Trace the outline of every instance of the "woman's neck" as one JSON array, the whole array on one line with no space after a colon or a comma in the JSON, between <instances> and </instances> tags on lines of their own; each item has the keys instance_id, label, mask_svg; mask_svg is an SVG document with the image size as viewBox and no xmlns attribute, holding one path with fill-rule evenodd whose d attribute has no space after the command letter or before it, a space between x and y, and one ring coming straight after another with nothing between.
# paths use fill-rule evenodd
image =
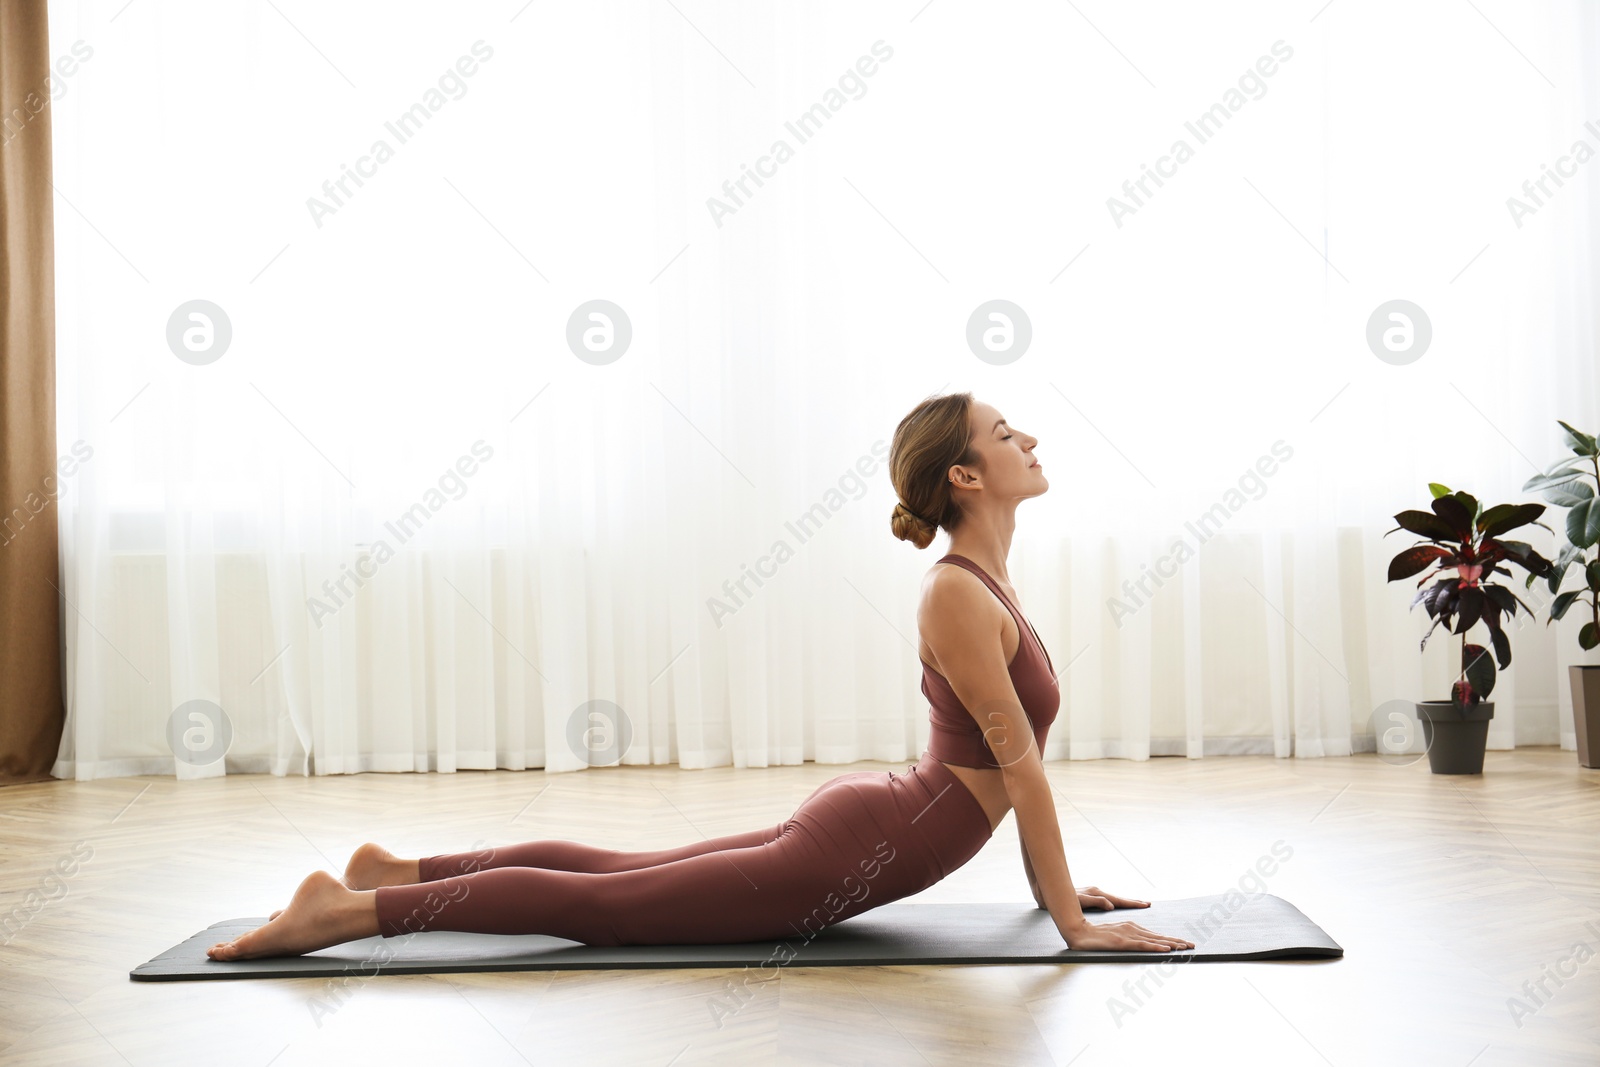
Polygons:
<instances>
[{"instance_id":1,"label":"woman's neck","mask_svg":"<svg viewBox=\"0 0 1600 1067\"><path fill-rule=\"evenodd\" d=\"M948 552L965 558L976 564L997 581L1010 585L1007 564L1014 525L1014 510L1003 516L967 516L952 534Z\"/></svg>"}]
</instances>

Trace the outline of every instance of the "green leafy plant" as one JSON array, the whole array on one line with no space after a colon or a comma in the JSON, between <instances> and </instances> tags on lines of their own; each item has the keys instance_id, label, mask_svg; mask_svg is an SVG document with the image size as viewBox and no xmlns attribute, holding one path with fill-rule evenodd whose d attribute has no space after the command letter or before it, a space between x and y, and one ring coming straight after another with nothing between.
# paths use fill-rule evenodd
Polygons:
<instances>
[{"instance_id":1,"label":"green leafy plant","mask_svg":"<svg viewBox=\"0 0 1600 1067\"><path fill-rule=\"evenodd\" d=\"M1510 643L1502 625L1501 613L1512 619L1519 605L1532 618L1535 613L1508 589L1491 580L1496 573L1513 574L1505 564L1516 564L1529 572L1529 584L1535 576L1547 576L1553 565L1525 542L1503 539L1501 535L1530 523L1550 529L1537 520L1546 508L1541 504L1502 504L1486 509L1472 495L1430 482L1432 512L1408 509L1393 516L1399 525L1384 535L1404 529L1424 538L1398 553L1389 563L1388 581L1397 581L1425 571L1410 607L1421 602L1434 622L1421 640L1420 651L1440 624L1462 636L1461 668L1449 699L1459 710L1473 706L1492 693L1496 677L1495 663L1482 646L1466 643L1466 632L1481 620L1488 629L1500 670L1512 662Z\"/></svg>"},{"instance_id":2,"label":"green leafy plant","mask_svg":"<svg viewBox=\"0 0 1600 1067\"><path fill-rule=\"evenodd\" d=\"M1566 436L1565 442L1574 455L1563 457L1524 483L1523 490L1542 492L1549 503L1568 508L1564 532L1565 541L1547 578L1548 589L1554 596L1546 625L1564 616L1574 603L1586 603L1592 618L1581 627L1578 637L1581 647L1588 651L1600 644L1600 558L1589 559L1588 552L1600 539L1600 450L1594 436L1579 431L1557 419ZM1558 593L1566 569L1576 562L1585 587ZM1526 584L1530 586L1534 576L1530 575Z\"/></svg>"}]
</instances>

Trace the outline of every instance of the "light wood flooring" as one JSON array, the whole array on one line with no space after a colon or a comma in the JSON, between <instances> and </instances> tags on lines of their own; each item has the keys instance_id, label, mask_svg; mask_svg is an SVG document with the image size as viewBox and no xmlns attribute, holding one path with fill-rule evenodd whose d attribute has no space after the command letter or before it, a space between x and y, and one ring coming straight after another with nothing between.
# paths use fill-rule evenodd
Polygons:
<instances>
[{"instance_id":1,"label":"light wood flooring","mask_svg":"<svg viewBox=\"0 0 1600 1067\"><path fill-rule=\"evenodd\" d=\"M39 890L47 899L0 949L0 1063L84 1065L496 1064L1028 1064L1447 1065L1451 1067L1600 1064L1600 771L1579 768L1574 752L1536 748L1488 753L1483 776L1432 776L1425 763L1392 767L1371 756L1306 760L1241 757L1047 763L1074 882L1151 900L1224 892L1280 844L1292 850L1265 888L1295 904L1346 948L1343 960L1251 963L812 968L790 963L773 982L743 984L740 972L708 969L576 971L373 977L354 986L333 1015L314 1017L321 979L132 983L129 969L212 923L279 908L311 869L341 870L352 849L370 839L408 857L551 836L631 850L659 848L781 822L816 785L849 770L900 770L905 764L869 763L748 770L626 767L567 774L477 772L281 778L237 775L189 783L158 776L0 788L0 920ZM1012 815L970 864L913 900L1030 903ZM711 1007L740 982L738 1009L718 1022ZM77 870L57 883L48 872L76 854Z\"/></svg>"}]
</instances>

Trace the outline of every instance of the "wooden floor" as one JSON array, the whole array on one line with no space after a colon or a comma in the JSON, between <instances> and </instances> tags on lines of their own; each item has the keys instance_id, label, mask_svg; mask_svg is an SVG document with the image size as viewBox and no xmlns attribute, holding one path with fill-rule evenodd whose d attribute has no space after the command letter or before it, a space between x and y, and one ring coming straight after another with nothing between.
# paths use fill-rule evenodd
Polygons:
<instances>
[{"instance_id":1,"label":"wooden floor","mask_svg":"<svg viewBox=\"0 0 1600 1067\"><path fill-rule=\"evenodd\" d=\"M377 976L354 984L330 1016L321 979L132 983L129 969L214 922L276 909L311 869L341 870L352 848L373 839L408 857L551 836L628 849L660 848L780 822L820 782L849 770L902 770L903 763L744 770L617 768L566 774L491 772L303 777L238 776L182 783L168 777L32 784L0 790L0 919L23 924L0 950L0 1064L190 1064L542 1063L1045 1064L1503 1065L1600 1064L1600 771L1580 769L1574 753L1537 748L1488 753L1483 776L1432 776L1423 762L1395 768L1371 755L1307 761L1249 757L1048 763L1074 882L1153 900L1225 892L1277 846L1293 850L1265 887L1296 905L1346 948L1343 960L1257 963L815 968L789 964L773 982L745 984L739 971L710 969ZM1019 859L1014 816L1007 818L983 853L916 901L1031 902ZM739 1005L719 1022L713 1008Z\"/></svg>"}]
</instances>

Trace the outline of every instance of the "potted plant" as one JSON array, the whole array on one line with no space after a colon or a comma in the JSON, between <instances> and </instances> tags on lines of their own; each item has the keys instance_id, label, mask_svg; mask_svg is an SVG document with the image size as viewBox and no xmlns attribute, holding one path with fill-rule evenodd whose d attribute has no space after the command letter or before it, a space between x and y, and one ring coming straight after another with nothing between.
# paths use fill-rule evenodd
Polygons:
<instances>
[{"instance_id":1,"label":"potted plant","mask_svg":"<svg viewBox=\"0 0 1600 1067\"><path fill-rule=\"evenodd\" d=\"M1590 619L1579 629L1578 642L1586 652L1600 645L1600 558L1590 559L1587 552L1600 541L1600 450L1594 436L1580 432L1558 419L1573 455L1563 457L1524 483L1524 490L1541 491L1552 504L1568 508L1564 544L1546 581L1553 596L1546 625L1563 617L1575 602L1586 605ZM1595 768L1600 757L1600 665L1569 665L1569 673L1579 761L1582 767ZM1576 562L1582 587L1564 592L1558 591L1567 568Z\"/></svg>"},{"instance_id":2,"label":"potted plant","mask_svg":"<svg viewBox=\"0 0 1600 1067\"><path fill-rule=\"evenodd\" d=\"M1546 508L1541 504L1499 504L1486 510L1472 495L1431 482L1432 511L1406 510L1393 516L1399 525L1384 535L1403 528L1424 538L1398 553L1388 565L1389 582L1425 572L1410 606L1422 602L1433 622L1421 641L1421 650L1440 623L1462 636L1460 670L1448 700L1417 701L1414 706L1422 723L1431 771L1440 774L1481 774L1492 703L1488 699L1496 680L1495 659L1503 671L1512 661L1510 645L1501 621L1501 612L1514 619L1518 605L1532 617L1535 613L1506 587L1491 581L1495 573L1512 574L1505 564L1515 563L1535 576L1547 576L1553 565L1524 542L1501 539L1501 535L1537 520ZM1480 621L1488 628L1494 652L1493 660L1482 646L1467 643L1465 634Z\"/></svg>"}]
</instances>

